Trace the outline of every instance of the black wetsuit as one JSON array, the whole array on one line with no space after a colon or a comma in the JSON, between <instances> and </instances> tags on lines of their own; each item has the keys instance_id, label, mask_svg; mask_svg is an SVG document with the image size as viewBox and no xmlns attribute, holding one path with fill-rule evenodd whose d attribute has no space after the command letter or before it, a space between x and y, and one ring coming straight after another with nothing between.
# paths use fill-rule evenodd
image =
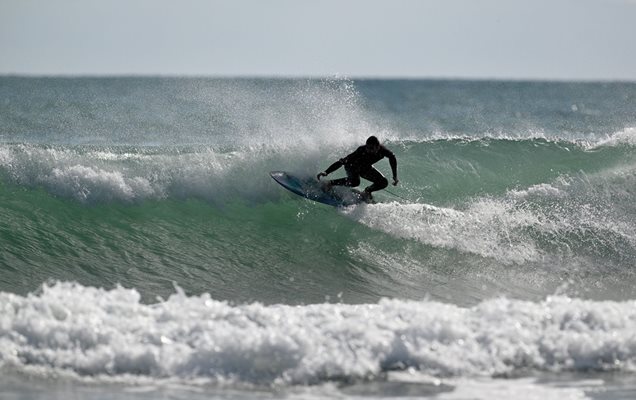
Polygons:
<instances>
[{"instance_id":1,"label":"black wetsuit","mask_svg":"<svg viewBox=\"0 0 636 400\"><path fill-rule=\"evenodd\" d=\"M374 183L365 189L367 192L371 192L383 189L388 186L388 180L372 165L386 156L389 160L394 178L397 176L397 161L395 155L385 147L381 145L378 152L374 153L366 151L366 146L363 145L347 156L332 164L324 173L329 174L344 166L348 177L329 181L333 185L338 185L355 187L359 185L361 177Z\"/></svg>"}]
</instances>

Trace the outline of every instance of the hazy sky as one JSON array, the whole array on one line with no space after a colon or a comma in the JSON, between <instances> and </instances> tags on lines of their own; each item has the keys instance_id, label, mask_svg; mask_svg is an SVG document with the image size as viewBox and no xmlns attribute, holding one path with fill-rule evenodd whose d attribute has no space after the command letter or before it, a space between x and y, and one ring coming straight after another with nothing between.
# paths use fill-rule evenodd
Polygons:
<instances>
[{"instance_id":1,"label":"hazy sky","mask_svg":"<svg viewBox=\"0 0 636 400\"><path fill-rule=\"evenodd\" d=\"M636 80L636 0L397 0L385 1L363 0L229 0L225 1L181 0L0 0L0 74L134 75L297 76L459 77L463 78Z\"/></svg>"}]
</instances>

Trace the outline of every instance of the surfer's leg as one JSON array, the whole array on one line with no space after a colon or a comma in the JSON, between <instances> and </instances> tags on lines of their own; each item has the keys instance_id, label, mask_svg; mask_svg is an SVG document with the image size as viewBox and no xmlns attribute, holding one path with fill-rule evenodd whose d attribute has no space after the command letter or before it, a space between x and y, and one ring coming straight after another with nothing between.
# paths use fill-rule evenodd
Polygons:
<instances>
[{"instance_id":1,"label":"surfer's leg","mask_svg":"<svg viewBox=\"0 0 636 400\"><path fill-rule=\"evenodd\" d=\"M347 177L329 181L331 186L342 186L357 187L360 183L360 176L359 172L350 170L351 169L346 169Z\"/></svg>"},{"instance_id":2,"label":"surfer's leg","mask_svg":"<svg viewBox=\"0 0 636 400\"><path fill-rule=\"evenodd\" d=\"M365 192L372 193L370 192L381 190L388 186L388 180L378 170L373 167L369 167L371 168L361 171L360 176L365 179L374 183L372 185L365 188Z\"/></svg>"}]
</instances>

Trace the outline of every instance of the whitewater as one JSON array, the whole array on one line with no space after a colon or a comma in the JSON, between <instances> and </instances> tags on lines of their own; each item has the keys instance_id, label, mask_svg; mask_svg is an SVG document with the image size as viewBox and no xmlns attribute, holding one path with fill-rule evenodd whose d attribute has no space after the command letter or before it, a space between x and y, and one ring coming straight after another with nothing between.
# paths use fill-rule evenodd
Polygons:
<instances>
[{"instance_id":1,"label":"whitewater","mask_svg":"<svg viewBox=\"0 0 636 400\"><path fill-rule=\"evenodd\" d=\"M0 398L68 398L179 398L422 398L619 399L635 397L636 336L636 83L595 83L320 79L88 78L0 78ZM356 148L370 135L376 135L398 158L400 185L375 195L379 203L335 209L284 192L268 175L273 169L311 177ZM389 163L382 159L375 167L389 177Z\"/></svg>"}]
</instances>

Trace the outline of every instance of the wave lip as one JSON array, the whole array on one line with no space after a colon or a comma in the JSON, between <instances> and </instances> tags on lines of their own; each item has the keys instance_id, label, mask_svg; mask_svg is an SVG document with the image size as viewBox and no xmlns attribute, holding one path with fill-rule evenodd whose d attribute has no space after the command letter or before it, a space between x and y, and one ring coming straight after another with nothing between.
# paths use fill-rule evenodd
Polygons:
<instances>
[{"instance_id":1,"label":"wave lip","mask_svg":"<svg viewBox=\"0 0 636 400\"><path fill-rule=\"evenodd\" d=\"M249 304L233 305L211 299L209 295L188 298L180 289L167 300L151 305L141 304L136 290L120 288L106 290L69 283L57 283L43 287L40 293L23 297L6 293L0 293L0 367L27 371L34 368L71 372L79 376L126 380L136 376L157 379L173 378L196 381L240 383L265 385L312 384L328 380L379 379L385 371L414 369L431 376L496 376L520 373L527 370L565 371L635 371L636 364L636 302L599 302L553 296L539 303L506 299L487 300L471 309L430 301L383 300L374 305L325 304L298 306Z\"/></svg>"}]
</instances>

